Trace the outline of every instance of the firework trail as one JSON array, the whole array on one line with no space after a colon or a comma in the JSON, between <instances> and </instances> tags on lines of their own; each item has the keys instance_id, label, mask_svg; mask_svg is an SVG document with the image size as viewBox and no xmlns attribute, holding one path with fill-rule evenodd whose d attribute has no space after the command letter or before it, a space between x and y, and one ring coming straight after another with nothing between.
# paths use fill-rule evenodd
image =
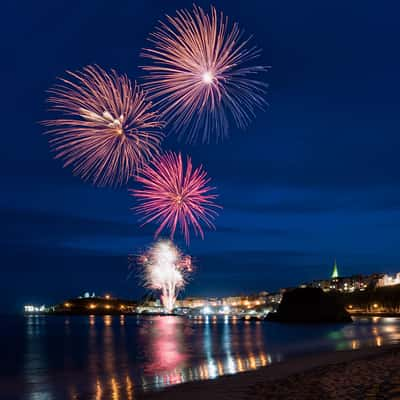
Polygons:
<instances>
[{"instance_id":1,"label":"firework trail","mask_svg":"<svg viewBox=\"0 0 400 400\"><path fill-rule=\"evenodd\" d=\"M150 289L161 291L161 300L164 307L168 312L172 312L179 290L183 289L187 281L188 276L192 271L192 265L190 256L183 256L177 247L170 240L160 240L151 247L150 250L140 257L140 262L143 267L143 276L144 286Z\"/></svg>"},{"instance_id":2,"label":"firework trail","mask_svg":"<svg viewBox=\"0 0 400 400\"><path fill-rule=\"evenodd\" d=\"M164 117L181 136L186 136L187 142L195 142L199 136L203 142L209 142L212 134L217 141L227 135L229 113L238 127L245 128L254 116L256 109L263 109L265 102L264 97L266 84L253 78L259 73L266 71L268 67L247 65L259 56L261 51L256 47L247 47L251 38L243 39L243 35L236 22L229 30L228 18L211 6L210 14L205 13L201 8L194 5L193 11L181 10L173 17L166 15L167 23L162 22L150 36L149 41L153 44L153 48L144 48L141 55L150 60L150 64L142 67L148 74L145 87L156 101Z\"/></svg>"},{"instance_id":3,"label":"firework trail","mask_svg":"<svg viewBox=\"0 0 400 400\"><path fill-rule=\"evenodd\" d=\"M210 179L201 165L197 168L193 169L191 158L187 157L186 166L184 165L181 154L168 152L144 167L140 174L136 177L137 181L143 185L143 189L135 189L131 191L141 204L134 209L142 216L141 220L146 224L153 222L160 223L155 233L156 238L166 227L170 232L170 237L173 238L178 225L185 238L187 244L189 242L191 226L196 234L204 238L202 223L210 228L214 228L213 220L217 215L216 209L222 208L214 203L218 195L211 192L216 188L209 186Z\"/></svg>"},{"instance_id":4,"label":"firework trail","mask_svg":"<svg viewBox=\"0 0 400 400\"><path fill-rule=\"evenodd\" d=\"M44 121L44 125L50 127L48 131L50 147L56 154L55 158L63 159L64 166L72 165L74 174L101 186L125 184L131 175L135 175L138 169L158 153L162 135L160 129L163 125L156 112L152 111L152 103L146 100L144 92L136 83L132 84L126 75L119 75L113 70L109 73L97 66L86 66L82 71L72 72L67 71L70 79L60 79L60 83L50 90L48 101L51 105L51 110L61 113L61 116L55 119Z\"/></svg>"}]
</instances>

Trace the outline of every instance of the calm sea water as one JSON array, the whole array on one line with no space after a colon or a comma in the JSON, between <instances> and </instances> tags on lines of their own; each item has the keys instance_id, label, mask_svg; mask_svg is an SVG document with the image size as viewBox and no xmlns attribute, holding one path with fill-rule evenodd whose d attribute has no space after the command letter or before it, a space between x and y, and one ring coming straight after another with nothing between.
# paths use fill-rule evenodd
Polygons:
<instances>
[{"instance_id":1,"label":"calm sea water","mask_svg":"<svg viewBox=\"0 0 400 400\"><path fill-rule=\"evenodd\" d=\"M0 317L0 400L25 399L36 400L89 399L103 400L114 399L134 399L139 392L161 389L169 385L195 380L206 379L253 369L309 352L352 349L400 342L400 318L358 318L352 325L288 325L263 322L248 322L223 319L191 320L179 317L113 317L109 316L67 317L30 316L26 317Z\"/></svg>"}]
</instances>

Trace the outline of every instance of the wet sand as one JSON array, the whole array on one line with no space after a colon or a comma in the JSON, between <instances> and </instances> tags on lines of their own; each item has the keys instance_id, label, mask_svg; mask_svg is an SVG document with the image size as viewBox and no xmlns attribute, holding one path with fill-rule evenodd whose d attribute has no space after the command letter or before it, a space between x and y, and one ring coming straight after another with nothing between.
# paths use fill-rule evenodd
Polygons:
<instances>
[{"instance_id":1,"label":"wet sand","mask_svg":"<svg viewBox=\"0 0 400 400\"><path fill-rule=\"evenodd\" d=\"M255 370L234 375L225 376L212 380L186 383L168 388L160 392L144 394L135 398L150 400L195 400L199 399L204 400L271 399L400 399L400 345L349 351L333 352L303 356Z\"/></svg>"}]
</instances>

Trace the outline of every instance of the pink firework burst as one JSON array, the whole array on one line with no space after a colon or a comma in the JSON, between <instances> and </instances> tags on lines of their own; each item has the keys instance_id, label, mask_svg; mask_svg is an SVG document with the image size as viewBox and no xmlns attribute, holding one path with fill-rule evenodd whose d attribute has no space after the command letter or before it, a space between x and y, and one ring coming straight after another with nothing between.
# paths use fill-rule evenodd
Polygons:
<instances>
[{"instance_id":1,"label":"pink firework burst","mask_svg":"<svg viewBox=\"0 0 400 400\"><path fill-rule=\"evenodd\" d=\"M139 213L143 215L142 220L145 224L153 222L158 222L159 226L155 233L155 238L166 228L170 230L170 237L173 238L178 225L185 238L187 244L189 242L190 227L192 227L196 235L204 236L202 225L215 229L213 221L217 214L216 209L221 208L213 202L218 196L213 192L215 188L209 185L210 180L202 166L193 169L191 158L187 156L186 167L184 164L181 155L170 152L163 155L145 167L135 179L143 185L143 189L130 190L141 204L134 209Z\"/></svg>"},{"instance_id":2,"label":"pink firework burst","mask_svg":"<svg viewBox=\"0 0 400 400\"><path fill-rule=\"evenodd\" d=\"M167 15L167 22L162 22L150 36L149 41L153 44L153 48L144 48L141 55L152 62L141 68L149 73L145 87L156 101L164 117L181 136L185 135L188 142L194 142L199 135L204 143L210 141L211 135L215 134L217 141L228 134L228 113L232 116L238 127L245 128L254 116L257 108L263 109L265 104L264 98L266 85L254 78L258 73L266 71L267 67L250 64L260 55L260 51L256 46L248 47L250 38L243 40L243 34L236 23L230 28L227 17L212 7L209 14L199 7L194 6L193 11L181 10L173 17Z\"/></svg>"},{"instance_id":3,"label":"pink firework burst","mask_svg":"<svg viewBox=\"0 0 400 400\"><path fill-rule=\"evenodd\" d=\"M49 91L51 95L48 99L52 110L61 113L60 117L50 120L44 121L44 125L50 127L48 131L50 147L56 154L55 158L63 159L64 167L71 165L75 174L100 186L125 184L131 175L135 175L138 169L159 153L160 142L163 136L160 129L163 125L156 112L152 110L152 103L146 100L144 92L136 83L132 84L126 75L119 75L113 70L109 73L97 66L86 66L82 71L72 72L67 71L70 79L60 79L61 83Z\"/></svg>"}]
</instances>

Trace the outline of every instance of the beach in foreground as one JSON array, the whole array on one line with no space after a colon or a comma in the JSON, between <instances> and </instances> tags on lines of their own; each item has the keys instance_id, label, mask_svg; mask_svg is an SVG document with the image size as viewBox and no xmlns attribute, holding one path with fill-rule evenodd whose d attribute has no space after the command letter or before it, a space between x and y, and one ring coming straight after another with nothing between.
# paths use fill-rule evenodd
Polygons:
<instances>
[{"instance_id":1,"label":"beach in foreground","mask_svg":"<svg viewBox=\"0 0 400 400\"><path fill-rule=\"evenodd\" d=\"M187 383L168 388L161 392L145 394L139 397L147 400L182 399L232 400L237 399L321 399L400 399L400 346L384 346L386 347L357 350L334 352L303 356L256 370L228 376L224 376L214 380Z\"/></svg>"}]
</instances>

